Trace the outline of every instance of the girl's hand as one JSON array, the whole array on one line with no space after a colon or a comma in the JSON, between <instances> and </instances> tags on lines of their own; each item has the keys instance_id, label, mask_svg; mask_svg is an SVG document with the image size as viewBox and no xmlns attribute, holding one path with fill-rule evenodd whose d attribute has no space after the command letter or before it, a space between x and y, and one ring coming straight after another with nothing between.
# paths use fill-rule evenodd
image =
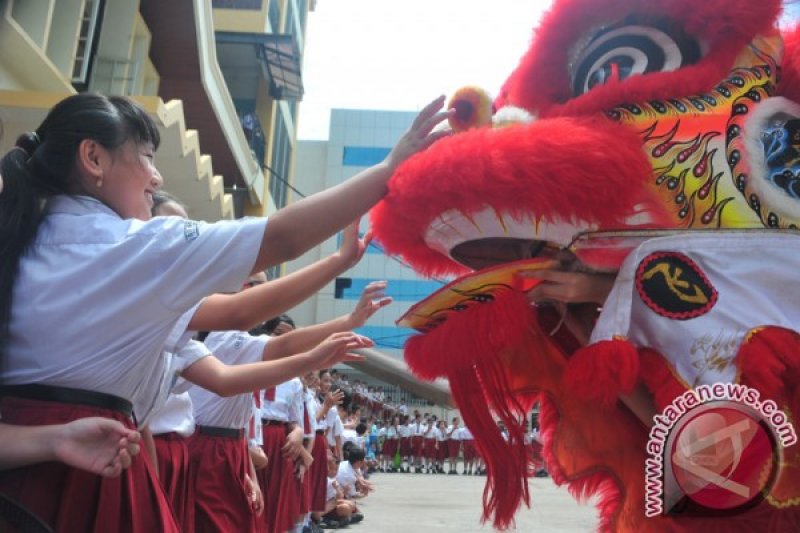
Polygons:
<instances>
[{"instance_id":1,"label":"girl's hand","mask_svg":"<svg viewBox=\"0 0 800 533\"><path fill-rule=\"evenodd\" d=\"M90 417L76 420L62 425L53 444L54 454L58 460L72 466L106 477L116 477L131 464L132 458L140 452L141 435L136 431L126 428L121 422L111 419L99 417Z\"/></svg>"},{"instance_id":2,"label":"girl's hand","mask_svg":"<svg viewBox=\"0 0 800 533\"><path fill-rule=\"evenodd\" d=\"M311 351L310 354L315 363L315 368L328 368L340 362L364 361L364 357L356 354L348 353L352 350L371 347L375 344L369 338L358 335L352 332L339 332L331 335Z\"/></svg>"},{"instance_id":3,"label":"girl's hand","mask_svg":"<svg viewBox=\"0 0 800 533\"><path fill-rule=\"evenodd\" d=\"M338 389L327 393L323 402L323 409L326 413L329 409L335 406L341 405L344 398L344 392Z\"/></svg>"},{"instance_id":4,"label":"girl's hand","mask_svg":"<svg viewBox=\"0 0 800 533\"><path fill-rule=\"evenodd\" d=\"M392 172L402 163L416 153L425 149L439 139L452 133L448 130L432 131L435 126L453 114L454 110L441 111L445 101L444 94L425 106L415 119L410 128L401 138L386 158L385 163Z\"/></svg>"},{"instance_id":5,"label":"girl's hand","mask_svg":"<svg viewBox=\"0 0 800 533\"><path fill-rule=\"evenodd\" d=\"M263 495L257 482L251 478L248 474L245 474L245 491L247 498L252 510L258 516L260 516L264 509Z\"/></svg>"},{"instance_id":6,"label":"girl's hand","mask_svg":"<svg viewBox=\"0 0 800 533\"><path fill-rule=\"evenodd\" d=\"M355 308L350 314L348 318L348 326L353 329L363 326L371 316L375 314L380 309L388 305L393 301L391 297L385 296L385 290L388 284L386 281L375 281L370 283L365 287L359 300Z\"/></svg>"},{"instance_id":7,"label":"girl's hand","mask_svg":"<svg viewBox=\"0 0 800 533\"><path fill-rule=\"evenodd\" d=\"M342 233L342 240L339 250L334 254L343 265L343 271L355 265L360 261L372 239L372 235L369 231L362 240L359 236L360 217L344 229Z\"/></svg>"}]
</instances>

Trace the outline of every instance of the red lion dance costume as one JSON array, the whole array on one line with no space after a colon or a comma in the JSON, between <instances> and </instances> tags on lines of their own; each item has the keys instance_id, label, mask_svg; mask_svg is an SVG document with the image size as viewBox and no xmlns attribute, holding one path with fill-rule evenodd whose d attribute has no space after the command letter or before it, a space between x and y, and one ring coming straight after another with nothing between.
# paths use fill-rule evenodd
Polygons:
<instances>
[{"instance_id":1,"label":"red lion dance costume","mask_svg":"<svg viewBox=\"0 0 800 533\"><path fill-rule=\"evenodd\" d=\"M406 345L407 362L421 378L446 377L490 471L484 498L485 515L501 529L510 525L521 502L528 503L529 460L524 445L522 420L537 400L545 454L555 483L566 484L577 499L596 497L602 531L800 531L800 445L792 443L788 429L766 470L751 472L764 489L749 505L731 510L693 512L693 502L648 518L645 472L648 456L668 462L670 449L653 448L651 429L620 400L639 388L652 398L656 412L669 413L669 406L688 391L718 383L744 385L785 413L783 430L797 424L800 407L800 294L797 283L800 211L800 32L776 30L780 0L557 0L537 30L532 44L494 103L494 113L482 111L475 92L454 99L456 133L405 163L391 179L389 196L373 211L374 231L389 252L400 254L419 271L433 276L471 273L415 308L401 321L420 330ZM531 307L516 271L546 264L559 251L568 251L586 270L613 272L617 278L587 341L579 343L546 308ZM722 486L734 481L724 464L713 472ZM508 429L507 441L498 430L493 417L501 418ZM731 469L741 465L735 452Z\"/></svg>"}]
</instances>

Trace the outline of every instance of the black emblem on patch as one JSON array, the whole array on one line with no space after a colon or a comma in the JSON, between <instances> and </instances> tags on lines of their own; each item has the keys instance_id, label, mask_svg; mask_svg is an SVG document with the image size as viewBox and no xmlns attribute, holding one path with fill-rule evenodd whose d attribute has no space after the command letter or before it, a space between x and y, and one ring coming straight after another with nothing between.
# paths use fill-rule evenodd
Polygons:
<instances>
[{"instance_id":1,"label":"black emblem on patch","mask_svg":"<svg viewBox=\"0 0 800 533\"><path fill-rule=\"evenodd\" d=\"M639 295L646 305L659 315L678 320L687 320L706 314L717 303L718 293L706 276L692 260L683 254L675 252L656 252L645 257L639 265L636 275L636 287Z\"/></svg>"}]
</instances>

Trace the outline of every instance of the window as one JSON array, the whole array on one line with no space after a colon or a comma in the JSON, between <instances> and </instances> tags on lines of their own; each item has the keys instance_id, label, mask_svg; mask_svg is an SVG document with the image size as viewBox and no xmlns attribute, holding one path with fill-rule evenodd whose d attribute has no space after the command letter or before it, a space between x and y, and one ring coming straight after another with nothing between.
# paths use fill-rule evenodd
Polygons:
<instances>
[{"instance_id":1,"label":"window","mask_svg":"<svg viewBox=\"0 0 800 533\"><path fill-rule=\"evenodd\" d=\"M345 146L343 152L343 166L371 166L383 161L390 152L392 148L372 147L355 147Z\"/></svg>"},{"instance_id":2,"label":"window","mask_svg":"<svg viewBox=\"0 0 800 533\"><path fill-rule=\"evenodd\" d=\"M280 33L280 9L278 0L269 0L270 4L269 5L268 16L271 28L272 33Z\"/></svg>"},{"instance_id":3,"label":"window","mask_svg":"<svg viewBox=\"0 0 800 533\"><path fill-rule=\"evenodd\" d=\"M87 83L95 42L99 32L99 17L101 4L101 0L85 0L81 23L80 30L72 72L72 83L85 86Z\"/></svg>"},{"instance_id":4,"label":"window","mask_svg":"<svg viewBox=\"0 0 800 533\"><path fill-rule=\"evenodd\" d=\"M230 9L253 10L261 10L263 4L263 0L212 0L212 8Z\"/></svg>"},{"instance_id":5,"label":"window","mask_svg":"<svg viewBox=\"0 0 800 533\"><path fill-rule=\"evenodd\" d=\"M276 121L275 132L272 143L272 154L270 168L270 183L269 190L276 207L280 209L286 205L287 197L289 173L291 164L292 147L285 121L282 115L279 115Z\"/></svg>"}]
</instances>

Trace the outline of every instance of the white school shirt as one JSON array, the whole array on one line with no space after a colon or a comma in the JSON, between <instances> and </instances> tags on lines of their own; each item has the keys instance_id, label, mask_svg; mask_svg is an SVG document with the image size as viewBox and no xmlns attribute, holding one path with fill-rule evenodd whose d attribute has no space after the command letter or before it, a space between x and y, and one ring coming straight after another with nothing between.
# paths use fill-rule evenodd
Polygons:
<instances>
[{"instance_id":1,"label":"white school shirt","mask_svg":"<svg viewBox=\"0 0 800 533\"><path fill-rule=\"evenodd\" d=\"M336 486L335 488L336 477L327 477L326 496L326 502L328 501L335 500L337 496Z\"/></svg>"},{"instance_id":2,"label":"white school shirt","mask_svg":"<svg viewBox=\"0 0 800 533\"><path fill-rule=\"evenodd\" d=\"M304 393L302 381L298 378L294 378L275 386L275 401L270 401L266 400L265 391L261 391L261 419L268 420L298 423L302 428L303 422Z\"/></svg>"},{"instance_id":3,"label":"white school shirt","mask_svg":"<svg viewBox=\"0 0 800 533\"><path fill-rule=\"evenodd\" d=\"M343 461L339 464L339 468L336 479L343 491L344 491L345 497L351 497L358 493L355 486L357 478L355 470L349 461Z\"/></svg>"},{"instance_id":4,"label":"white school shirt","mask_svg":"<svg viewBox=\"0 0 800 533\"><path fill-rule=\"evenodd\" d=\"M304 392L304 403L308 413L309 427L307 433L304 433L304 438L314 438L317 427L316 418L318 407L315 393L310 389L306 389Z\"/></svg>"},{"instance_id":5,"label":"white school shirt","mask_svg":"<svg viewBox=\"0 0 800 533\"><path fill-rule=\"evenodd\" d=\"M194 406L197 425L228 428L233 429L243 429L247 427L252 414L253 397L251 392L224 398L198 386L192 386L189 390ZM210 333L203 342L210 351L222 362L227 365L236 365L259 362L263 360L263 352L271 337L265 335L259 336L253 336L243 331L223 331Z\"/></svg>"},{"instance_id":6,"label":"white school shirt","mask_svg":"<svg viewBox=\"0 0 800 533\"><path fill-rule=\"evenodd\" d=\"M191 399L185 394L193 384L180 377L181 372L201 359L212 354L203 343L192 339L194 332L184 331L176 345L180 347L175 353L165 352L163 356L167 358L166 376L161 380L162 386L149 404L134 404L134 409L137 414L137 420L139 428L149 426L151 431L155 434L165 433L174 431L183 435L186 432L193 433L195 424ZM193 317L196 307L187 313Z\"/></svg>"},{"instance_id":7,"label":"white school shirt","mask_svg":"<svg viewBox=\"0 0 800 533\"><path fill-rule=\"evenodd\" d=\"M250 448L263 446L263 430L260 412L260 407L256 402L256 396L260 394L260 390L251 394L251 412L248 429L248 445Z\"/></svg>"},{"instance_id":8,"label":"white school shirt","mask_svg":"<svg viewBox=\"0 0 800 533\"><path fill-rule=\"evenodd\" d=\"M447 429L446 438L453 440L460 440L460 436L459 429L460 428L456 427L455 430L453 425L448 425ZM447 434L450 434L449 438L447 436Z\"/></svg>"},{"instance_id":9,"label":"white school shirt","mask_svg":"<svg viewBox=\"0 0 800 533\"><path fill-rule=\"evenodd\" d=\"M386 431L386 439L395 440L399 438L399 435L396 427L392 426L390 426Z\"/></svg>"},{"instance_id":10,"label":"white school shirt","mask_svg":"<svg viewBox=\"0 0 800 533\"><path fill-rule=\"evenodd\" d=\"M151 419L149 423L149 427L152 433L156 435L174 432L184 437L189 437L194 433L196 424L193 411L193 406L191 398L188 392L184 392L179 394L170 394L165 404Z\"/></svg>"},{"instance_id":11,"label":"white school shirt","mask_svg":"<svg viewBox=\"0 0 800 533\"><path fill-rule=\"evenodd\" d=\"M438 442L442 442L446 441L448 437L447 438L446 430L443 430L437 427L434 431L435 431L435 438Z\"/></svg>"},{"instance_id":12,"label":"white school shirt","mask_svg":"<svg viewBox=\"0 0 800 533\"><path fill-rule=\"evenodd\" d=\"M135 406L152 404L167 377L168 360L162 354L175 348L164 345L181 316L211 292L235 292L253 268L266 224L266 219L248 219L210 224L173 217L157 217L149 221L125 220L100 201L87 197L58 196L49 200L46 215L31 246L21 259L13 290L13 302L2 384L8 385L36 383L91 390L110 394L132 401Z\"/></svg>"},{"instance_id":13,"label":"white school shirt","mask_svg":"<svg viewBox=\"0 0 800 533\"><path fill-rule=\"evenodd\" d=\"M399 425L397 429L398 434L400 438L406 438L410 436L411 434L411 428L407 425Z\"/></svg>"},{"instance_id":14,"label":"white school shirt","mask_svg":"<svg viewBox=\"0 0 800 533\"><path fill-rule=\"evenodd\" d=\"M460 440L474 440L474 437L470 430L465 426L463 426L460 430Z\"/></svg>"},{"instance_id":15,"label":"white school shirt","mask_svg":"<svg viewBox=\"0 0 800 533\"><path fill-rule=\"evenodd\" d=\"M331 407L325 418L325 423L327 424L326 437L329 446L336 446L336 437L341 435L343 430L343 426L336 407Z\"/></svg>"}]
</instances>

